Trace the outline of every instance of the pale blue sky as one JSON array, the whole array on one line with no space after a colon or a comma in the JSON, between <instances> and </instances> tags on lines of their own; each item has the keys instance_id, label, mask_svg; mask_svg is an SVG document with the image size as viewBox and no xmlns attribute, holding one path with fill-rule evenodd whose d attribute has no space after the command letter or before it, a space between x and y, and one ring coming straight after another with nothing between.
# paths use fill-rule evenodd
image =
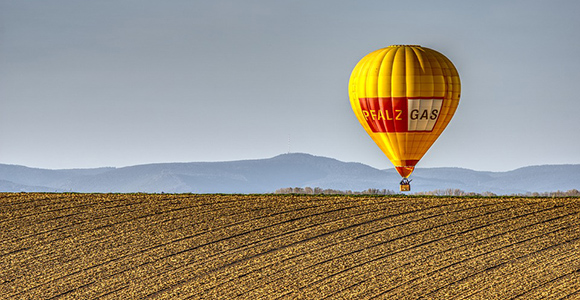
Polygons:
<instances>
[{"instance_id":1,"label":"pale blue sky","mask_svg":"<svg viewBox=\"0 0 580 300\"><path fill-rule=\"evenodd\" d=\"M291 152L302 152L359 162L383 169L393 166L362 129L351 110L346 89L352 67L368 52L394 44L418 44L440 51L454 62L462 79L462 96L458 110L450 125L416 167L447 166L496 171L507 170L529 165L580 163L580 102L577 95L580 84L580 1L282 1L260 0L156 1L0 0L0 163L49 168L120 166L159 162L216 161L265 158L288 152L288 138Z\"/></svg>"}]
</instances>

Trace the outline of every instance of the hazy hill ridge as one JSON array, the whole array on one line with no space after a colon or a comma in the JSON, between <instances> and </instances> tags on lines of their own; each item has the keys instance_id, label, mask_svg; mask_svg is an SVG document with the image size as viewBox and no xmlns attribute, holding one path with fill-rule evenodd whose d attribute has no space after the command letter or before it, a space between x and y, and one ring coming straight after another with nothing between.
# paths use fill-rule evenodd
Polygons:
<instances>
[{"instance_id":1,"label":"hazy hill ridge","mask_svg":"<svg viewBox=\"0 0 580 300\"><path fill-rule=\"evenodd\" d=\"M394 169L380 170L360 163L344 162L329 158L298 153L291 153L265 159L218 162L166 163L140 165L118 168L72 169L56 170L32 168L22 166L0 164L0 191L11 192L28 191L118 192L215 193L270 193L282 187L317 187L334 189L359 191L371 188L397 190L400 178ZM525 167L506 172L488 172L457 168L418 168L412 175L412 191L416 192L450 188L463 190L467 192L492 192L498 194L505 194L580 189L580 165L545 165Z\"/></svg>"}]
</instances>

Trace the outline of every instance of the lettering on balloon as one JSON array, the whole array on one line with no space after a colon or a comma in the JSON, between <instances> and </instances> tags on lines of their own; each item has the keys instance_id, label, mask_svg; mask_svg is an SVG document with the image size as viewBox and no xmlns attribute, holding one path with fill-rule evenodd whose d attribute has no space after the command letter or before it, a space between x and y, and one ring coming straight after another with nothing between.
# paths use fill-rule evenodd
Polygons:
<instances>
[{"instance_id":1,"label":"lettering on balloon","mask_svg":"<svg viewBox=\"0 0 580 300\"><path fill-rule=\"evenodd\" d=\"M420 114L418 109L412 109L410 113L410 119L413 120L436 120L439 112L438 109L433 109L429 112L428 110L423 110Z\"/></svg>"},{"instance_id":2,"label":"lettering on balloon","mask_svg":"<svg viewBox=\"0 0 580 300\"><path fill-rule=\"evenodd\" d=\"M408 108L409 112L408 119L408 132L419 131L432 131L439 117L443 101L443 99L408 99Z\"/></svg>"},{"instance_id":3,"label":"lettering on balloon","mask_svg":"<svg viewBox=\"0 0 580 300\"><path fill-rule=\"evenodd\" d=\"M403 120L402 117L403 110L395 110L393 114L390 110L374 110L370 109L372 110L363 110L363 115L367 121L371 120L375 121L386 120L392 121L390 120ZM393 115L396 115L395 119L393 119Z\"/></svg>"},{"instance_id":4,"label":"lettering on balloon","mask_svg":"<svg viewBox=\"0 0 580 300\"><path fill-rule=\"evenodd\" d=\"M406 132L408 125L406 120L407 114L407 98L402 98L379 97L377 98L359 98L360 102L362 114L370 128L374 132Z\"/></svg>"},{"instance_id":5,"label":"lettering on balloon","mask_svg":"<svg viewBox=\"0 0 580 300\"><path fill-rule=\"evenodd\" d=\"M363 116L372 132L407 132L420 131L418 132L432 131L439 117L443 101L443 99L410 99L402 97L379 97L375 98L360 98L359 100Z\"/></svg>"}]
</instances>

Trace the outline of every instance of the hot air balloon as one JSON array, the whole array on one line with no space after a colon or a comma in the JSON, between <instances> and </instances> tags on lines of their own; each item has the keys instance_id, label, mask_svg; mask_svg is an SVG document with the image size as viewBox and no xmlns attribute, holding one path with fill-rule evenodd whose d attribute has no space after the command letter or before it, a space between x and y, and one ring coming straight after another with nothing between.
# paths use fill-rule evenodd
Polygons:
<instances>
[{"instance_id":1,"label":"hot air balloon","mask_svg":"<svg viewBox=\"0 0 580 300\"><path fill-rule=\"evenodd\" d=\"M459 103L460 93L460 80L457 70L449 59L437 51L417 45L393 45L372 52L361 59L355 67L349 80L349 94L351 105L357 118L365 130L393 164L402 178L400 185L400 191L410 191L409 177L417 164L449 123Z\"/></svg>"}]
</instances>

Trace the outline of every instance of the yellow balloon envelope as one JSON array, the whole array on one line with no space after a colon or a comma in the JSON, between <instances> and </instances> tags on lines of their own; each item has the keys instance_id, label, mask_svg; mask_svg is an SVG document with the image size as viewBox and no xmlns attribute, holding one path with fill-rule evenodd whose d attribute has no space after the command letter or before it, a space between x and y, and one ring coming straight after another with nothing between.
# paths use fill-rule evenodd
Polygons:
<instances>
[{"instance_id":1,"label":"yellow balloon envelope","mask_svg":"<svg viewBox=\"0 0 580 300\"><path fill-rule=\"evenodd\" d=\"M360 60L351 74L349 85L349 96L352 107L357 118L366 131L394 165L401 176L406 179L413 171L416 164L428 150L449 123L459 103L460 93L460 80L457 70L449 59L437 51L416 45L393 45L370 53Z\"/></svg>"}]
</instances>

